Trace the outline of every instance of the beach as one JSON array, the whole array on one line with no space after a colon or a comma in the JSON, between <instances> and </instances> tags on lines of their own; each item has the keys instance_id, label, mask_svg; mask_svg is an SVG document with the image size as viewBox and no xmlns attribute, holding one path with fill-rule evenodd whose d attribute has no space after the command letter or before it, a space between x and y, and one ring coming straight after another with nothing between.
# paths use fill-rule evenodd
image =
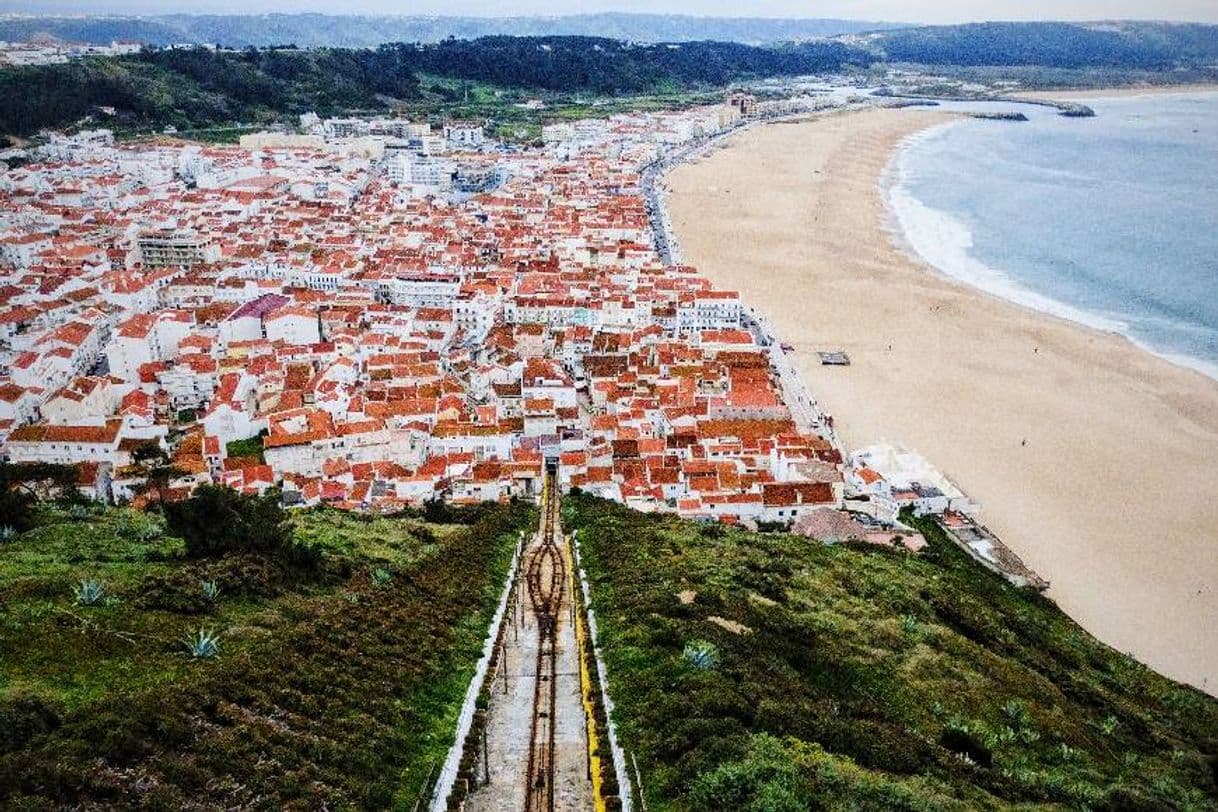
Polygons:
<instances>
[{"instance_id":1,"label":"beach","mask_svg":"<svg viewBox=\"0 0 1218 812\"><path fill-rule=\"evenodd\" d=\"M1165 674L1215 693L1218 683L1218 477L1218 382L1153 356L1119 335L1100 332L994 298L945 277L906 254L892 232L879 181L902 139L950 120L949 114L923 109L873 109L750 128L709 154L668 174L668 207L684 258L722 288L740 290L746 303L768 316L780 339L795 346L794 359L850 449L878 440L898 441L922 453L983 506L979 517L1034 569L1052 582L1048 595L1092 634ZM850 367L821 367L817 350L845 350L853 361Z\"/></svg>"}]
</instances>

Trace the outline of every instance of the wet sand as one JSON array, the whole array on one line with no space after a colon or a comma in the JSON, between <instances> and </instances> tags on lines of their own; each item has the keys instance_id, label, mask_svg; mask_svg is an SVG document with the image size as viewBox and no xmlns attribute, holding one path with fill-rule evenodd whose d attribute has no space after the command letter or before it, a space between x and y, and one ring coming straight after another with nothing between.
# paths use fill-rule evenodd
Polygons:
<instances>
[{"instance_id":1,"label":"wet sand","mask_svg":"<svg viewBox=\"0 0 1218 812\"><path fill-rule=\"evenodd\" d=\"M896 147L904 137L949 119L941 112L909 109L844 113L807 121L754 127L696 162L676 168L667 178L669 211L685 258L720 287L741 290L746 302L768 316L781 339L796 346L796 361L850 448L881 439L901 442L923 453L983 505L981 518L1034 569L1053 583L1048 595L1095 636L1172 677L1218 693L1218 382L1159 359L1126 340L1009 304L947 279L901 251L890 232L879 181ZM854 363L848 368L820 367L815 351L845 349Z\"/></svg>"}]
</instances>

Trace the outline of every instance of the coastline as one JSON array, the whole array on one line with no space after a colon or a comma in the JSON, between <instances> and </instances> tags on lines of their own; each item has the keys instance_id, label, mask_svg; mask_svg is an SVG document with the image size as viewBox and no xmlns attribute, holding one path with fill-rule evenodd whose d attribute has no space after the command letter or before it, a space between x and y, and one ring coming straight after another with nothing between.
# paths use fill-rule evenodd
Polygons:
<instances>
[{"instance_id":1,"label":"coastline","mask_svg":"<svg viewBox=\"0 0 1218 812\"><path fill-rule=\"evenodd\" d=\"M1207 92L1218 92L1218 84L1182 84L1180 85L1148 85L1085 89L1073 89L1034 91L1022 91L1013 93L1012 97L1050 101L1054 100L1067 101L1079 101L1152 96L1174 95Z\"/></svg>"},{"instance_id":2,"label":"coastline","mask_svg":"<svg viewBox=\"0 0 1218 812\"><path fill-rule=\"evenodd\" d=\"M919 234L923 243L928 239L923 233L934 229L907 227L902 221L902 217L913 218L924 205L903 190L903 161L910 147L920 140L961 121L963 116L949 115L942 122L907 135L898 141L879 179L881 194L885 207L883 226L892 241L914 262L940 277L973 289L987 296L1016 305L1047 317L1063 321L1104 334L1119 336L1143 351L1174 365L1218 381L1218 363L1155 347L1135 335L1124 322L1077 307L1052 296L1035 291L1001 270L992 268L968 256L959 256L937 262L926 257L927 247L918 248L911 234ZM964 242L971 242L971 235L958 235L934 241L940 250L947 246L955 247ZM971 266L971 271L945 271L944 267L958 269ZM935 220L942 217L942 212L934 212Z\"/></svg>"},{"instance_id":3,"label":"coastline","mask_svg":"<svg viewBox=\"0 0 1218 812\"><path fill-rule=\"evenodd\" d=\"M781 337L796 347L793 359L850 448L882 438L904 443L922 452L983 505L982 518L1028 565L1053 582L1049 596L1093 634L1168 675L1213 692L1218 688L1218 645L1209 629L1218 612L1218 558L1211 547L1218 509L1209 495L1218 491L1218 383L1150 354L1125 338L1010 303L944 276L912 258L893 240L880 182L902 140L951 119L945 113L925 110L871 110L776 127L761 127L734 137L697 163L680 166L668 176L670 213L687 259L721 287L740 289L747 303L767 315ZM845 349L855 363L846 369L820 367L814 352L819 349Z\"/></svg>"}]
</instances>

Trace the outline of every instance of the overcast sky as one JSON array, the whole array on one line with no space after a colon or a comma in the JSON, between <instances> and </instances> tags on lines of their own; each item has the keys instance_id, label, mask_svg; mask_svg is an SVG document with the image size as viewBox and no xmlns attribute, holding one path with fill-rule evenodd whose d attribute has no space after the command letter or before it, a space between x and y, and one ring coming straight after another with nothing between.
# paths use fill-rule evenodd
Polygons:
<instances>
[{"instance_id":1,"label":"overcast sky","mask_svg":"<svg viewBox=\"0 0 1218 812\"><path fill-rule=\"evenodd\" d=\"M857 19L938 23L980 20L1073 19L1091 20L1129 18L1218 22L1218 0L969 0L756 0L752 4L733 0L595 0L575 3L563 0L319 0L0 0L0 11L74 13L255 13L267 11L289 12L429 14L487 16L520 15L552 15L604 11L630 11L725 16L832 17Z\"/></svg>"}]
</instances>

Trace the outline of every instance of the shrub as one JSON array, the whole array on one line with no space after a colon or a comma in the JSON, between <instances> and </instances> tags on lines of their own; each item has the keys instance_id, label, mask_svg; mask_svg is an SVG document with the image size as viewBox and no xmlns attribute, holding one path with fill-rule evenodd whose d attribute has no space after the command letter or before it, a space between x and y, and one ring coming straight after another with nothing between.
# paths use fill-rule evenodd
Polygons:
<instances>
[{"instance_id":1,"label":"shrub","mask_svg":"<svg viewBox=\"0 0 1218 812\"><path fill-rule=\"evenodd\" d=\"M68 505L79 499L79 492L76 487L76 470L74 466L45 463L26 463L12 464L0 462L0 526L10 526L21 532L31 529L34 523L34 508L39 499L58 498Z\"/></svg>"},{"instance_id":2,"label":"shrub","mask_svg":"<svg viewBox=\"0 0 1218 812\"><path fill-rule=\"evenodd\" d=\"M170 574L148 576L140 586L136 603L140 608L167 611L182 614L203 614L214 608L214 601L206 596L204 588L200 588L201 582L193 572L175 572Z\"/></svg>"},{"instance_id":3,"label":"shrub","mask_svg":"<svg viewBox=\"0 0 1218 812\"><path fill-rule=\"evenodd\" d=\"M0 700L0 754L6 753L22 748L35 736L49 732L59 726L61 720L56 710L38 695L19 693Z\"/></svg>"},{"instance_id":4,"label":"shrub","mask_svg":"<svg viewBox=\"0 0 1218 812\"><path fill-rule=\"evenodd\" d=\"M272 490L261 496L246 495L225 487L205 485L198 488L190 499L168 503L164 507L169 529L185 541L187 555L194 557L217 557L228 553L255 552L269 554L292 553L291 535L286 512L281 508L277 491Z\"/></svg>"},{"instance_id":5,"label":"shrub","mask_svg":"<svg viewBox=\"0 0 1218 812\"><path fill-rule=\"evenodd\" d=\"M18 532L23 532L33 527L33 509L35 501L32 495L22 490L0 483L0 525Z\"/></svg>"},{"instance_id":6,"label":"shrub","mask_svg":"<svg viewBox=\"0 0 1218 812\"><path fill-rule=\"evenodd\" d=\"M1019 728L1032 727L1032 718L1026 704L1022 701L1018 699L1011 699L1004 704L1003 709L1004 714Z\"/></svg>"}]
</instances>

